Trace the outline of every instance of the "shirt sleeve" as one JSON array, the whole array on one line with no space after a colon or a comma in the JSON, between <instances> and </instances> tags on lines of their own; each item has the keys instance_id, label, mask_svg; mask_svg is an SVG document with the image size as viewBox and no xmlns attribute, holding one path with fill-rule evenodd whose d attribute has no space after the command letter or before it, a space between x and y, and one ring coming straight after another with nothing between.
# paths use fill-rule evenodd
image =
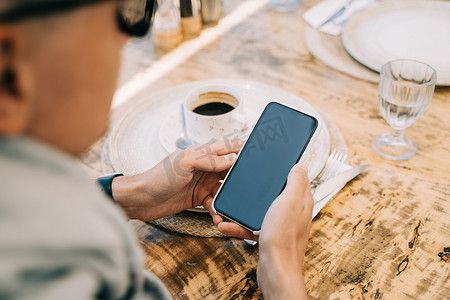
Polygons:
<instances>
[{"instance_id":1,"label":"shirt sleeve","mask_svg":"<svg viewBox=\"0 0 450 300\"><path fill-rule=\"evenodd\" d=\"M71 161L57 153L41 149L37 146L15 149L8 151L17 155L2 154L1 140L0 143L0 300L31 299L35 300L98 299L170 299L170 295L161 282L153 275L146 274L143 267L144 257L133 231L127 223L125 215L99 191L98 187Z\"/></svg>"},{"instance_id":2,"label":"shirt sleeve","mask_svg":"<svg viewBox=\"0 0 450 300\"><path fill-rule=\"evenodd\" d=\"M39 253L39 251L29 251L22 249L17 249L13 252L9 249L1 248L0 253L0 299L33 299L37 300L44 299L48 300L57 299L96 299L98 294L102 289L102 284L94 270L72 265L70 256L68 256L65 262L61 261L56 254L55 260L51 259L51 255Z\"/></svg>"},{"instance_id":3,"label":"shirt sleeve","mask_svg":"<svg viewBox=\"0 0 450 300\"><path fill-rule=\"evenodd\" d=\"M55 249L37 248L14 248L3 245L0 249L0 299L5 300L13 299L36 300L87 299L150 299L167 300L172 298L165 286L156 276L143 269L138 276L142 275L143 280L137 280L130 272L126 279L120 281L126 288L120 288L118 282L110 279L111 273L114 277L119 276L120 271L115 268L111 268L115 263L103 253L98 251L90 251L86 249L68 249L55 251Z\"/></svg>"}]
</instances>

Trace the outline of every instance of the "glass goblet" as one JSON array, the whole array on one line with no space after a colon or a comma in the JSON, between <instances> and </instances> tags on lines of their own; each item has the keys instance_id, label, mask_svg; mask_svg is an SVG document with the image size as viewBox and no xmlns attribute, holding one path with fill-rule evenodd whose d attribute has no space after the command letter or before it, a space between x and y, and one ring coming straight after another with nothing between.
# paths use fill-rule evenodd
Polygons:
<instances>
[{"instance_id":1,"label":"glass goblet","mask_svg":"<svg viewBox=\"0 0 450 300\"><path fill-rule=\"evenodd\" d=\"M436 81L436 71L428 65L417 61L401 59L388 62L383 65L380 72L379 89L378 93L379 107L382 115L391 128L391 132L383 133L375 137L372 142L372 147L377 153L385 158L392 160L404 160L413 157L417 151L417 146L415 142L404 134L404 130L415 122L424 112L430 104L434 90Z\"/></svg>"}]
</instances>

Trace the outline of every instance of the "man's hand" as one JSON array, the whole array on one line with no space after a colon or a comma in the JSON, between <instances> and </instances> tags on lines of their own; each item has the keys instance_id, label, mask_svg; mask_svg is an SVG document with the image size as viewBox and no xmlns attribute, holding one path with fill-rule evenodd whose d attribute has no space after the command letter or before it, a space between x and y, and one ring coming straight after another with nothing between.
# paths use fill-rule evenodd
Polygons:
<instances>
[{"instance_id":1,"label":"man's hand","mask_svg":"<svg viewBox=\"0 0 450 300\"><path fill-rule=\"evenodd\" d=\"M112 185L113 198L122 206L130 218L148 221L168 216L196 206L203 205L213 216L213 220L217 225L223 220L212 212L212 200L220 185L219 181L225 177L226 173L232 165L243 143L237 140L209 144L192 146L185 150L179 150L171 154L153 168L142 174L115 178Z\"/></svg>"},{"instance_id":2,"label":"man's hand","mask_svg":"<svg viewBox=\"0 0 450 300\"><path fill-rule=\"evenodd\" d=\"M311 192L306 166L298 164L291 169L286 187L277 199L271 205L264 219L259 237L254 235L249 231L233 223L223 222L220 216L214 216L215 222L221 232L227 235L259 241L258 282L265 299L307 299L302 270L311 223L314 202Z\"/></svg>"},{"instance_id":3,"label":"man's hand","mask_svg":"<svg viewBox=\"0 0 450 300\"><path fill-rule=\"evenodd\" d=\"M212 201L220 185L220 180L224 178L227 172L234 162L237 154L243 143L234 141L195 146L172 153L156 166L144 173L133 176L117 177L113 182L113 197L124 209L129 217L147 221L153 220L171 215L196 206L203 205L211 214L214 222L222 233L231 236L255 240L259 240L260 259L258 266L258 279L259 285L266 299L278 298L289 299L306 299L307 297L302 273L302 269L311 223L312 210L314 205L305 165L298 164L293 167L288 177L288 181L285 189L270 207L264 219L259 237L244 229L237 224L226 222L212 211Z\"/></svg>"},{"instance_id":4,"label":"man's hand","mask_svg":"<svg viewBox=\"0 0 450 300\"><path fill-rule=\"evenodd\" d=\"M302 269L312 218L312 211L314 203L309 184L306 165L297 164L292 169L288 177L287 185L283 192L271 205L264 219L259 240L259 251L260 257L258 265L258 282L265 299L307 299L303 276Z\"/></svg>"}]
</instances>

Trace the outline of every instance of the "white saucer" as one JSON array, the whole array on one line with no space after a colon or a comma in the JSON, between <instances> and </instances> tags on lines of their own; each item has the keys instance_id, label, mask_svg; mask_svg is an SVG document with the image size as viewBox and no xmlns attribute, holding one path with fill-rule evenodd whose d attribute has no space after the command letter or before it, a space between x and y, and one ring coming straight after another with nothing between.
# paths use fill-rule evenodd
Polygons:
<instances>
[{"instance_id":1,"label":"white saucer","mask_svg":"<svg viewBox=\"0 0 450 300\"><path fill-rule=\"evenodd\" d=\"M173 112L164 120L159 129L159 140L161 144L168 153L171 153L178 149L176 145L176 142L180 135L182 131L182 123L181 110L178 112ZM244 112L247 119L247 127L242 129L242 131L235 135L230 137L231 138L246 139L250 133L252 129L258 120L258 116L248 109L244 109Z\"/></svg>"}]
</instances>

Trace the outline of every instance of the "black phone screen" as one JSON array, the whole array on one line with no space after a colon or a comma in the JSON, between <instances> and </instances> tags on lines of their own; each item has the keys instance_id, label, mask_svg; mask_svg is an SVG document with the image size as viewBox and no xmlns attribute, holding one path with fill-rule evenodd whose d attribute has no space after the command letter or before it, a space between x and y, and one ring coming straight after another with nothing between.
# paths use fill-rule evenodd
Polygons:
<instances>
[{"instance_id":1,"label":"black phone screen","mask_svg":"<svg viewBox=\"0 0 450 300\"><path fill-rule=\"evenodd\" d=\"M288 174L293 166L299 161L318 125L317 120L313 117L276 102L272 102L267 105L259 119L215 200L214 207L220 213L254 231L260 230L265 215L271 204L282 191L286 183Z\"/></svg>"}]
</instances>

